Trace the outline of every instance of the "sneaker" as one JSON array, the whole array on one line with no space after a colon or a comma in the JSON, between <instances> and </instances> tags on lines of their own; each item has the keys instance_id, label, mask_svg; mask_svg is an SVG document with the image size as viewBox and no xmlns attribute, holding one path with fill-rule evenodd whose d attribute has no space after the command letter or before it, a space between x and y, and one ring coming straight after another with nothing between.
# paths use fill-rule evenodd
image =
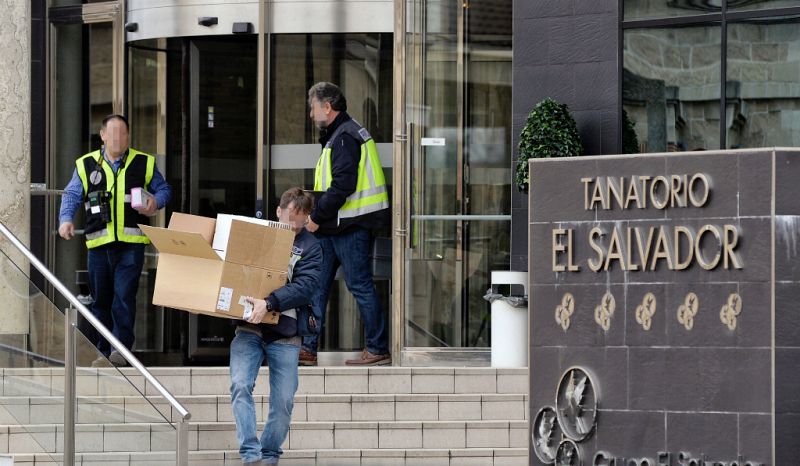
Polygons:
<instances>
[{"instance_id":1,"label":"sneaker","mask_svg":"<svg viewBox=\"0 0 800 466\"><path fill-rule=\"evenodd\" d=\"M345 362L346 365L359 366L387 365L391 364L391 355L387 353L388 354L374 354L365 349L364 349L360 358L359 359L347 360Z\"/></svg>"},{"instance_id":2,"label":"sneaker","mask_svg":"<svg viewBox=\"0 0 800 466\"><path fill-rule=\"evenodd\" d=\"M112 365L109 361L105 356L101 354L101 355L96 358L91 364L91 367L95 368L104 367L112 367Z\"/></svg>"},{"instance_id":3,"label":"sneaker","mask_svg":"<svg viewBox=\"0 0 800 466\"><path fill-rule=\"evenodd\" d=\"M123 367L128 365L127 361L118 351L114 350L109 356L108 359L113 365L119 367L123 366Z\"/></svg>"},{"instance_id":4,"label":"sneaker","mask_svg":"<svg viewBox=\"0 0 800 466\"><path fill-rule=\"evenodd\" d=\"M300 349L298 364L301 366L317 366L317 355L312 353L303 348Z\"/></svg>"}]
</instances>

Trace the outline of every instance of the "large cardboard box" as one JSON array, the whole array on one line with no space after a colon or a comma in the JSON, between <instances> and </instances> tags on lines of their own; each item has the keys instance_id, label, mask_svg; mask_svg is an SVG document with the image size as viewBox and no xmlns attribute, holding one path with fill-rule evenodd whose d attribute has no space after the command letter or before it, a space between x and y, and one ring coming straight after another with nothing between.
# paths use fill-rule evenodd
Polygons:
<instances>
[{"instance_id":1,"label":"large cardboard box","mask_svg":"<svg viewBox=\"0 0 800 466\"><path fill-rule=\"evenodd\" d=\"M288 266L295 234L288 225L276 224L269 226L234 220L231 224L225 259L220 258L211 246L216 224L214 219L185 214L176 213L171 217L168 229L139 225L159 252L153 304L220 317L244 319L249 318L249 307L244 304L244 296L263 298L286 283Z\"/></svg>"}]
</instances>

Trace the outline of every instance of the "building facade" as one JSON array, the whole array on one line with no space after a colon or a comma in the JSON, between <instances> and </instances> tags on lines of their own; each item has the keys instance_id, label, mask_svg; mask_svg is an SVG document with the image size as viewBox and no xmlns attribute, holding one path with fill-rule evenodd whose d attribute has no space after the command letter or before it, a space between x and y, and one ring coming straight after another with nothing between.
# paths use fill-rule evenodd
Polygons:
<instances>
[{"instance_id":1,"label":"building facade","mask_svg":"<svg viewBox=\"0 0 800 466\"><path fill-rule=\"evenodd\" d=\"M76 157L99 147L99 121L112 111L130 116L132 146L155 155L175 194L172 202L153 223L165 226L172 211L211 216L227 213L272 217L279 194L289 186L311 187L319 148L306 105L306 89L319 80L339 83L349 100L348 110L376 139L392 194L393 224L378 235L387 239L393 268L376 282L392 327L392 348L400 364L489 364L490 306L482 297L490 286L491 270L527 269L527 200L511 182L518 135L532 106L548 96L568 104L576 119L586 154L618 154L632 142L641 152L789 145L799 138L800 66L799 1L686 1L396 0L313 2L290 0L117 0L113 1L35 0L10 12L18 29L30 26L30 101L30 129L20 128L33 193L27 195L28 180L19 181L25 202L29 202L31 247L77 293L76 271L86 267L81 241L63 242L51 233L57 228L58 192L70 178ZM231 330L222 320L195 316L151 305L156 255L152 249L141 279L135 350L156 363L201 362L226 357ZM330 353L350 352L363 346L357 309L342 280L335 283L322 345Z\"/></svg>"}]
</instances>

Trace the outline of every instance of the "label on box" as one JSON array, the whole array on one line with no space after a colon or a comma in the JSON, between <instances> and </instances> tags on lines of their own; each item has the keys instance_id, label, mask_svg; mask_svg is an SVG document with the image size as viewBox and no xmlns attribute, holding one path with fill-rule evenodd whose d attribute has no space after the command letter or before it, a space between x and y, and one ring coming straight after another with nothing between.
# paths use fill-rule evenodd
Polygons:
<instances>
[{"instance_id":1,"label":"label on box","mask_svg":"<svg viewBox=\"0 0 800 466\"><path fill-rule=\"evenodd\" d=\"M233 288L221 287L218 299L217 309L222 310L227 312L230 311L231 303L232 302Z\"/></svg>"},{"instance_id":2,"label":"label on box","mask_svg":"<svg viewBox=\"0 0 800 466\"><path fill-rule=\"evenodd\" d=\"M239 299L238 304L244 307L244 311L242 317L244 320L248 320L252 315L254 308L253 304L247 301L246 297L242 295Z\"/></svg>"}]
</instances>

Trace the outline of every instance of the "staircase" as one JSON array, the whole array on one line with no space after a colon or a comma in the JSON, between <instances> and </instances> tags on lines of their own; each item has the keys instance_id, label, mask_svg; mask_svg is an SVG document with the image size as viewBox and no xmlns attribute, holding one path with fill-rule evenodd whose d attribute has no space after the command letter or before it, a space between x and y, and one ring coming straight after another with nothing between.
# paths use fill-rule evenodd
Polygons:
<instances>
[{"instance_id":1,"label":"staircase","mask_svg":"<svg viewBox=\"0 0 800 466\"><path fill-rule=\"evenodd\" d=\"M316 367L300 369L300 381L293 414L293 420L280 464L303 466L339 465L354 466L519 466L528 464L528 369L458 368L372 368ZM155 392L135 370L78 368L77 384L79 397L76 432L77 465L174 465L175 432L133 387L146 394L164 416L171 417L170 405L157 397ZM16 466L60 465L63 443L63 368L15 369L2 369L2 390L0 400L0 455L12 455ZM150 370L192 413L189 435L190 464L200 466L241 465L230 404L228 368L169 367ZM260 433L268 408L268 368L262 368L254 393Z\"/></svg>"}]
</instances>

